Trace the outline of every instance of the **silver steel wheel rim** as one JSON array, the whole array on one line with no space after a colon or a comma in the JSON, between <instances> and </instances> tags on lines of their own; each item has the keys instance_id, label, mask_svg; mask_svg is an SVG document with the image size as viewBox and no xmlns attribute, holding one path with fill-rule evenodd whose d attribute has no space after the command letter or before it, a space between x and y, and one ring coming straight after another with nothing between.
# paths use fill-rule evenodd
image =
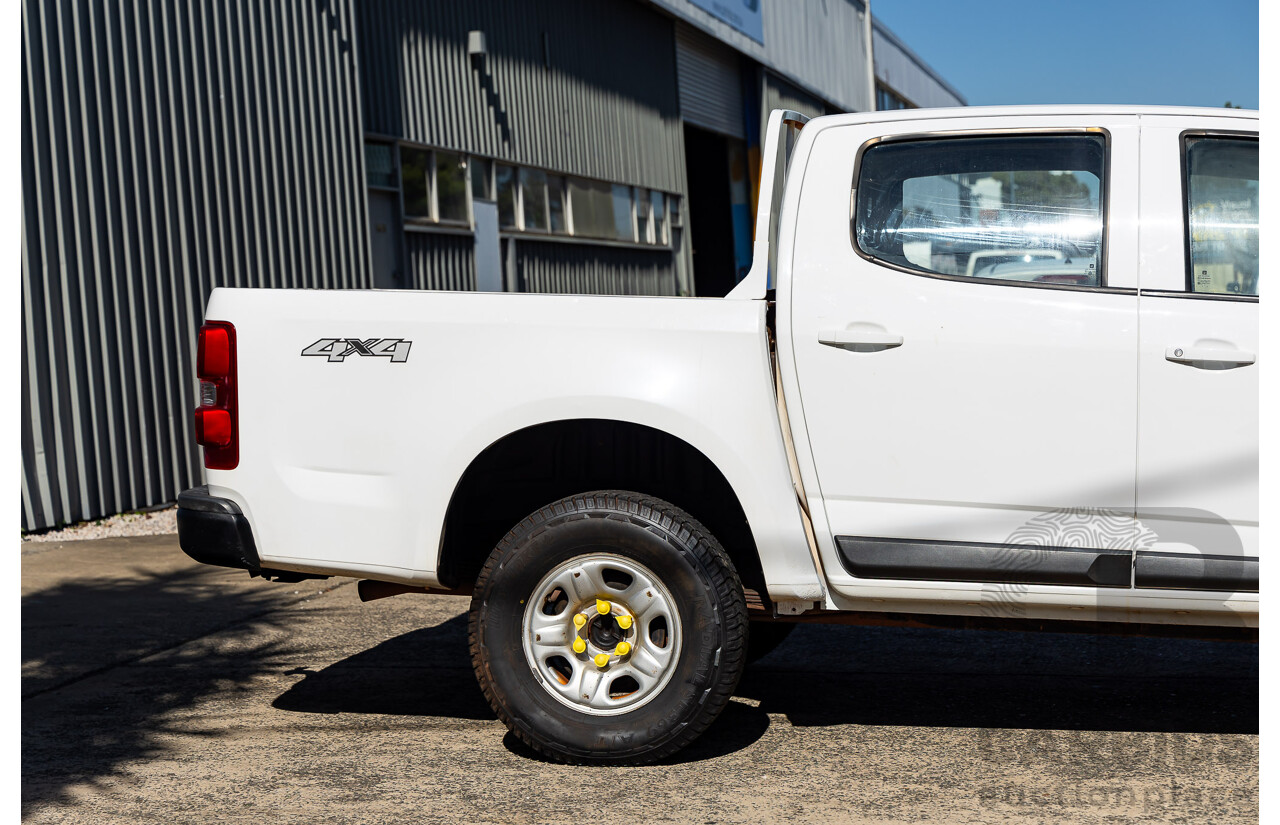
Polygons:
<instances>
[{"instance_id":1,"label":"silver steel wheel rim","mask_svg":"<svg viewBox=\"0 0 1280 825\"><path fill-rule=\"evenodd\" d=\"M525 606L522 628L522 648L536 680L559 702L579 712L599 716L617 715L640 708L657 696L670 680L682 648L681 624L674 597L656 576L641 564L618 554L599 552L576 557L557 566L539 582ZM612 631L631 647L619 654L620 645L600 644ZM609 612L600 611L598 601L608 602ZM609 656L603 666L596 662L601 653ZM623 617L630 618L630 629L621 628ZM575 616L587 616L580 627L575 622ZM582 640L581 651L573 648L577 638Z\"/></svg>"}]
</instances>

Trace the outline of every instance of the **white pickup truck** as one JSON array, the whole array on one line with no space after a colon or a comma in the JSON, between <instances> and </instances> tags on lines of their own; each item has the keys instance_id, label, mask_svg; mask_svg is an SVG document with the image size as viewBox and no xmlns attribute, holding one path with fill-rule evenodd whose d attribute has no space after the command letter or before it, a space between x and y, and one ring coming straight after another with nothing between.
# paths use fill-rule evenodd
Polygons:
<instances>
[{"instance_id":1,"label":"white pickup truck","mask_svg":"<svg viewBox=\"0 0 1280 825\"><path fill-rule=\"evenodd\" d=\"M470 640L475 673L498 716L525 742L555 760L601 763L652 762L693 741L726 705L751 654L767 649L795 622L811 620L1115 631L1256 633L1258 604L1258 144L1256 115L1228 109L1020 108L897 111L813 118L773 111L763 153L753 270L725 299L380 291L215 289L199 339L200 408L195 412L209 483L180 497L179 541L192 558L283 581L336 575L361 577L365 598L411 591L471 593Z\"/></svg>"}]
</instances>

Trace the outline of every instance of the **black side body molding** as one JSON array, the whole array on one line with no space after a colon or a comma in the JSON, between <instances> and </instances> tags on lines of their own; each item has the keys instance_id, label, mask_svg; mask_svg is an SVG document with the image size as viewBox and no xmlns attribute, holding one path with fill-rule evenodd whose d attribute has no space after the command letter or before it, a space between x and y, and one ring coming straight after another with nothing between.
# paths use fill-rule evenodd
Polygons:
<instances>
[{"instance_id":1,"label":"black side body molding","mask_svg":"<svg viewBox=\"0 0 1280 825\"><path fill-rule=\"evenodd\" d=\"M1132 551L997 543L970 543L950 541L837 536L836 540L840 559L847 572L860 578L1034 584L1126 588L1131 586Z\"/></svg>"},{"instance_id":2,"label":"black side body molding","mask_svg":"<svg viewBox=\"0 0 1280 825\"><path fill-rule=\"evenodd\" d=\"M1168 553L1138 551L1135 568L1135 588L1242 592L1259 592L1259 558L1253 557Z\"/></svg>"}]
</instances>

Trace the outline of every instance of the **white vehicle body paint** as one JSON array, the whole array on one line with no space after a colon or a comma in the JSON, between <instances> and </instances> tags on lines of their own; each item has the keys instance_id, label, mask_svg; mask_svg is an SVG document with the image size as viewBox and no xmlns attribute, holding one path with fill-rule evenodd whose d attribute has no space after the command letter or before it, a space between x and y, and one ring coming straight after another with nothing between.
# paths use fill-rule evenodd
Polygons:
<instances>
[{"instance_id":1,"label":"white vehicle body paint","mask_svg":"<svg viewBox=\"0 0 1280 825\"><path fill-rule=\"evenodd\" d=\"M771 595L778 599L822 599L822 591L807 549L779 432L766 345L763 303L700 299L603 297L427 292L215 290L207 318L233 321L238 336L241 459L234 471L207 471L211 493L235 500L249 520L264 564L283 569L365 575L403 583L435 585L441 530L452 493L469 464L487 447L510 433L541 423L569 419L608 419L643 424L676 436L702 452L724 473L742 502L758 545L772 548L765 561ZM300 355L303 348L324 337L403 338L413 342L406 362L350 355L342 362Z\"/></svg>"},{"instance_id":2,"label":"white vehicle body paint","mask_svg":"<svg viewBox=\"0 0 1280 825\"><path fill-rule=\"evenodd\" d=\"M248 520L264 567L434 586L438 579L444 517L455 488L472 461L498 439L533 425L571 419L604 419L645 425L674 436L700 451L727 479L748 517L771 600L833 610L1215 625L1257 625L1257 593L1205 590L856 576L841 555L841 541L1073 546L1069 533L1082 525L1136 565L1134 552L1214 556L1225 524L1239 542L1235 554L1257 559L1257 366L1206 371L1173 359L1174 348L1257 353L1257 301L1169 296L1185 290L1182 136L1187 130L1257 135L1255 113L1122 107L1018 107L904 111L823 117L805 124L788 156L781 113L774 112L765 149L754 269L725 300L386 291L215 290L206 317L234 324L238 350L239 466L208 472L209 494L234 502ZM1100 134L1106 136L1104 286L1093 290L922 276L858 253L850 226L851 192L861 151L884 141L1020 134ZM300 353L327 337L412 341L407 360L351 355L339 362ZM777 358L790 432L780 426L766 322L769 297L776 301ZM1224 420L1231 426L1203 436L1188 420ZM794 445L798 478L789 467L786 438ZM805 515L811 517L816 548L805 534Z\"/></svg>"}]
</instances>

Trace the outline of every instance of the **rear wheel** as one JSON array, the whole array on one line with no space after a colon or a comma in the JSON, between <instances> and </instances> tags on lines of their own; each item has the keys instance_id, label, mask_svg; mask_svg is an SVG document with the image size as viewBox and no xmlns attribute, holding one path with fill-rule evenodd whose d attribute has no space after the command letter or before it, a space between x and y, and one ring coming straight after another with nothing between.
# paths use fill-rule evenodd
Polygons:
<instances>
[{"instance_id":1,"label":"rear wheel","mask_svg":"<svg viewBox=\"0 0 1280 825\"><path fill-rule=\"evenodd\" d=\"M747 618L740 581L724 550L693 517L669 503L635 493L606 491L569 497L541 509L523 520L497 546L481 571L472 600L469 628L473 666L489 703L512 732L532 748L555 760L578 763L627 764L650 762L679 750L700 735L726 705L746 663Z\"/></svg>"}]
</instances>

